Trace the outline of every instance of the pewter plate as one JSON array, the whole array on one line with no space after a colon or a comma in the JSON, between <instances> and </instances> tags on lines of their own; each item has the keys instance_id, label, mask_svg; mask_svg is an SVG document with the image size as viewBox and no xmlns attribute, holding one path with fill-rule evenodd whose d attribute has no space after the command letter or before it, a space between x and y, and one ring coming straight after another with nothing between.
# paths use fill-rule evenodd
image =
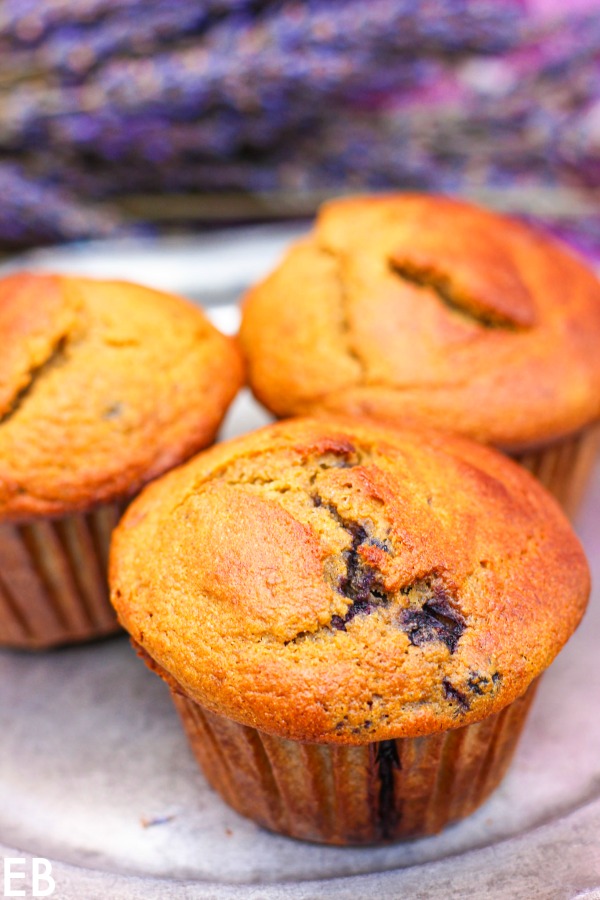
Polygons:
<instances>
[{"instance_id":1,"label":"pewter plate","mask_svg":"<svg viewBox=\"0 0 600 900\"><path fill-rule=\"evenodd\" d=\"M436 837L373 849L344 849L315 846L272 835L232 812L205 783L190 754L165 687L133 654L125 637L42 655L0 652L0 852L5 856L50 858L59 900L109 900L192 898L288 900L317 897L452 898L600 898L600 597L595 591L586 621L544 678L510 773L491 799L473 816ZM233 333L238 321L237 301L246 286L271 268L298 230L285 225L232 231L199 238L93 243L30 254L2 269L36 268L124 278L183 293L204 305L219 328ZM600 583L600 466L577 524L597 579ZM241 433L269 421L269 416L244 392L238 397L223 427L222 438Z\"/></svg>"}]
</instances>

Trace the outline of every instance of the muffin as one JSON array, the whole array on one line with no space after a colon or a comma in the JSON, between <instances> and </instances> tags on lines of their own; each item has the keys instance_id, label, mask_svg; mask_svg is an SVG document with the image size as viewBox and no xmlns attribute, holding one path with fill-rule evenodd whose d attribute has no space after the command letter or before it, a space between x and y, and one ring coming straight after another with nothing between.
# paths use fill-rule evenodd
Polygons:
<instances>
[{"instance_id":1,"label":"muffin","mask_svg":"<svg viewBox=\"0 0 600 900\"><path fill-rule=\"evenodd\" d=\"M506 772L538 680L579 623L589 594L589 575L582 549L554 499L524 470L492 450L464 439L421 430L388 430L349 420L288 420L211 449L148 487L132 504L114 534L111 552L111 599L142 658L169 683L193 749L208 781L234 809L269 829L306 840L340 844L375 843L433 833L481 805Z\"/></svg>"},{"instance_id":2,"label":"muffin","mask_svg":"<svg viewBox=\"0 0 600 900\"><path fill-rule=\"evenodd\" d=\"M0 358L0 645L24 648L41 648L105 635L119 628L108 598L107 563L110 534L125 503L142 485L211 443L227 407L243 380L240 353L232 341L218 332L200 311L182 299L133 284L48 275L19 274L0 280L0 332L3 348Z\"/></svg>"},{"instance_id":3,"label":"muffin","mask_svg":"<svg viewBox=\"0 0 600 900\"><path fill-rule=\"evenodd\" d=\"M246 295L241 333L251 385L258 399L279 417L329 412L364 415L389 423L404 424L407 420L455 432L506 451L537 475L570 513L575 511L600 439L600 284L593 273L559 243L516 221L452 199L409 194L336 200L323 206L311 235L295 244L275 271Z\"/></svg>"}]
</instances>

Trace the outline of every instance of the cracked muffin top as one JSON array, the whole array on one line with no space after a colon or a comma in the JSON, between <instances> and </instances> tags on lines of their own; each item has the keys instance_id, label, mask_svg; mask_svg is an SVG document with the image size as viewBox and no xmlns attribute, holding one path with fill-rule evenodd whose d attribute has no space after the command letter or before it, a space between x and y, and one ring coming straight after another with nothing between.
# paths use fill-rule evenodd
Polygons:
<instances>
[{"instance_id":1,"label":"cracked muffin top","mask_svg":"<svg viewBox=\"0 0 600 900\"><path fill-rule=\"evenodd\" d=\"M240 336L249 366L249 379L256 396L278 416L331 412L367 415L382 420L405 422L406 417L515 451L561 437L595 420L600 414L600 283L587 267L556 242L525 225L473 206L441 197L408 195L359 197L331 202L323 206L311 235L295 244L275 271L247 294Z\"/></svg>"},{"instance_id":2,"label":"cracked muffin top","mask_svg":"<svg viewBox=\"0 0 600 900\"><path fill-rule=\"evenodd\" d=\"M145 482L177 464L211 442L228 405L242 382L242 365L239 352L232 341L218 332L198 309L182 299L133 284L48 275L19 274L0 280L0 518L14 519L39 515L59 515L133 492Z\"/></svg>"},{"instance_id":3,"label":"cracked muffin top","mask_svg":"<svg viewBox=\"0 0 600 900\"><path fill-rule=\"evenodd\" d=\"M392 431L347 420L289 420L215 447L146 488L132 504L115 533L111 553L111 595L121 621L149 664L175 688L214 712L274 734L303 741L357 743L430 733L477 721L511 703L547 667L578 624L588 599L589 577L584 554L566 519L544 489L527 473L496 452L463 439L425 431Z\"/></svg>"}]
</instances>

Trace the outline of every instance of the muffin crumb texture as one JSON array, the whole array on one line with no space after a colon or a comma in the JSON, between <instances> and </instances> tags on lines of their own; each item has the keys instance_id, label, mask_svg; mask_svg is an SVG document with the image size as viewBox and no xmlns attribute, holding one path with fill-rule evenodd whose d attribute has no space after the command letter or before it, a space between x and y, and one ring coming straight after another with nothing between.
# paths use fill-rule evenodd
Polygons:
<instances>
[{"instance_id":1,"label":"muffin crumb texture","mask_svg":"<svg viewBox=\"0 0 600 900\"><path fill-rule=\"evenodd\" d=\"M170 685L206 709L269 733L297 740L362 744L427 734L476 722L510 704L546 668L575 628L585 607L590 582L583 552L558 507L525 471L488 449L428 431L392 431L339 420L298 420L281 423L208 451L145 490L128 511L115 536L111 559L113 602L126 629Z\"/></svg>"}]
</instances>

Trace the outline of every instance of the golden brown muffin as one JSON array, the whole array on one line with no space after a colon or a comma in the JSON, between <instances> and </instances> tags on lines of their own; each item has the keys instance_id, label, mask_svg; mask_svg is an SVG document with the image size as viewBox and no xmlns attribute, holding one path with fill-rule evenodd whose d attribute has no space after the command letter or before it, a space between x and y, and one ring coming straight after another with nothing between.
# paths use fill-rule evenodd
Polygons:
<instances>
[{"instance_id":1,"label":"golden brown muffin","mask_svg":"<svg viewBox=\"0 0 600 900\"><path fill-rule=\"evenodd\" d=\"M151 485L131 506L115 533L111 553L111 595L120 620L148 661L172 686L194 747L210 780L237 809L276 830L315 840L366 842L434 830L477 806L497 783L509 761L535 680L547 667L581 620L589 592L588 570L581 547L555 502L527 472L493 451L460 438L424 431L394 431L343 420L290 420L214 448ZM459 800L450 785L441 799L430 796L445 740L444 765L454 762ZM395 768L412 784L389 799ZM466 792L460 784L486 758L485 771ZM314 811L298 812L298 797L316 795ZM415 802L415 817L398 815L399 805ZM342 818L332 813L342 791L346 806ZM388 785L372 795L365 786L378 780ZM346 808L357 789L355 817ZM282 784L294 799L291 812Z\"/></svg>"},{"instance_id":2,"label":"golden brown muffin","mask_svg":"<svg viewBox=\"0 0 600 900\"><path fill-rule=\"evenodd\" d=\"M115 629L107 598L104 571L110 530L121 504L144 484L210 443L243 377L240 355L233 342L218 332L198 309L181 299L133 284L48 275L19 274L0 281L0 332L3 348L0 358L0 643L22 646L43 646Z\"/></svg>"},{"instance_id":3,"label":"golden brown muffin","mask_svg":"<svg viewBox=\"0 0 600 900\"><path fill-rule=\"evenodd\" d=\"M402 425L407 419L462 434L517 454L568 442L557 459L529 458L528 463L568 506L575 500L566 495L564 470L574 471L581 451L583 465L593 453L581 444L582 429L596 447L597 427L590 433L600 414L600 284L593 273L562 246L525 225L468 204L440 197L409 194L339 200L324 205L311 234L293 247L275 271L247 295L240 337L248 360L251 385L258 398L279 417L328 411L365 415ZM579 489L583 476L579 471L573 477Z\"/></svg>"}]
</instances>

